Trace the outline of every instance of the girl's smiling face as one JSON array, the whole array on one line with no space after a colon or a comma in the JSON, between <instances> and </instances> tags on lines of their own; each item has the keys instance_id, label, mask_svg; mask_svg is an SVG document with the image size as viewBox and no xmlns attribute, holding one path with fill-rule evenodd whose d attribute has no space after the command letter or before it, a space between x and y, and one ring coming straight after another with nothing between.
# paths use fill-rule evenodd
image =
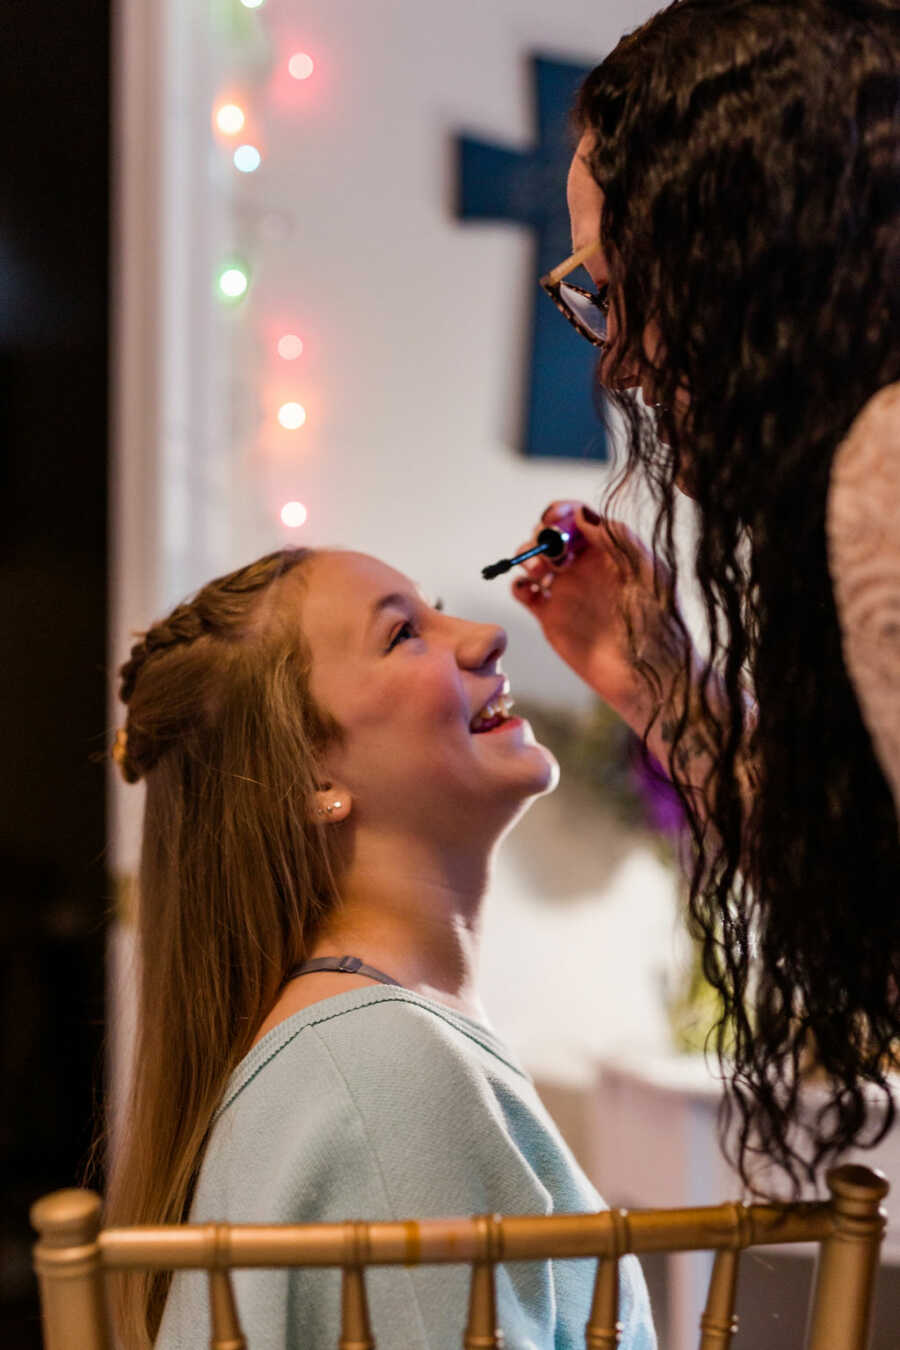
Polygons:
<instances>
[{"instance_id":1,"label":"girl's smiling face","mask_svg":"<svg viewBox=\"0 0 900 1350\"><path fill-rule=\"evenodd\" d=\"M312 656L311 691L318 706L334 716L344 734L326 753L323 771L338 791L350 793L357 822L389 829L407 825L426 833L465 840L467 833L500 835L530 798L554 788L559 771L551 754L535 742L528 723L508 714L501 701L509 688L499 665L508 640L500 627L454 618L428 604L411 580L372 557L352 552L319 553L306 572L300 604L303 629ZM478 717L487 707L494 716Z\"/></svg>"}]
</instances>

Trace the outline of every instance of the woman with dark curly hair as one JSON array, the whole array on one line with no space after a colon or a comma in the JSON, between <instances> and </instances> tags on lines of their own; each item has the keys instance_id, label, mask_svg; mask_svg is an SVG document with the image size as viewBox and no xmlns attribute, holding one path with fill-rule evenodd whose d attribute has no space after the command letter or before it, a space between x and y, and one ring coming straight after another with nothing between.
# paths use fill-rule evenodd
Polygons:
<instances>
[{"instance_id":1,"label":"woman with dark curly hair","mask_svg":"<svg viewBox=\"0 0 900 1350\"><path fill-rule=\"evenodd\" d=\"M689 911L703 941L705 971L724 1003L717 1036L739 1121L737 1157L746 1180L753 1152L773 1158L797 1184L840 1151L880 1139L894 1120L887 1068L900 1028L900 841L888 766L891 738L874 730L887 705L857 696L852 625L841 637L842 561L859 538L860 517L832 502L832 557L841 617L829 568L827 509L833 460L876 417L883 454L900 453L896 420L900 372L900 12L896 4L849 0L678 0L624 39L583 84L574 114L579 138L567 185L575 254L543 282L572 322L600 348L599 381L624 419L628 453L621 480L641 469L658 507L651 556L624 527L581 507L578 522L591 545L564 571L536 559L514 588L564 659L644 737L645 746L664 762L683 801L695 847ZM677 609L674 519L678 488L695 499L701 526L694 564L710 633L710 658L699 658ZM797 1130L800 1080L812 1061L830 1082L829 1104L804 1137ZM598 289L588 297L563 281L581 261ZM882 614L897 613L900 567L893 601L882 596Z\"/></svg>"}]
</instances>

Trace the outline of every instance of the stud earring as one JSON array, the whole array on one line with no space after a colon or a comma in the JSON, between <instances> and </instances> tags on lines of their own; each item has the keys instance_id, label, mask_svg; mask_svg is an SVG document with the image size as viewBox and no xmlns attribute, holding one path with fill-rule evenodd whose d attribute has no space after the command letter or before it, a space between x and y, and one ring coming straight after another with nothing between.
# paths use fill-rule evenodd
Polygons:
<instances>
[{"instance_id":1,"label":"stud earring","mask_svg":"<svg viewBox=\"0 0 900 1350\"><path fill-rule=\"evenodd\" d=\"M334 809L340 809L342 806L342 802L340 801L335 801L334 805Z\"/></svg>"}]
</instances>

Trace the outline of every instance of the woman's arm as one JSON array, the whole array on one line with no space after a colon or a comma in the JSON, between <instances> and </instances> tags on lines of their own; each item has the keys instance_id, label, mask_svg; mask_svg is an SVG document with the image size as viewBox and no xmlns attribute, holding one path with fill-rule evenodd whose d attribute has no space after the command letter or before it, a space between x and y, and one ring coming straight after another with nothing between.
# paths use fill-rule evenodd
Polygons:
<instances>
[{"instance_id":1,"label":"woman's arm","mask_svg":"<svg viewBox=\"0 0 900 1350\"><path fill-rule=\"evenodd\" d=\"M900 820L900 382L880 390L862 409L836 453L832 466L827 513L829 561L841 629L844 657L874 749L892 791Z\"/></svg>"}]
</instances>

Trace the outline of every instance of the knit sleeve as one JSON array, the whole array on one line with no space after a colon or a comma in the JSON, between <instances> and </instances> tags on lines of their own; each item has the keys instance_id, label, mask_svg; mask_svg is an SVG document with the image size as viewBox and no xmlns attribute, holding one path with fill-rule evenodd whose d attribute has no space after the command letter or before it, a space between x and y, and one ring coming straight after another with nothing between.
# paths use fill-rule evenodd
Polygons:
<instances>
[{"instance_id":1,"label":"knit sleeve","mask_svg":"<svg viewBox=\"0 0 900 1350\"><path fill-rule=\"evenodd\" d=\"M838 449L832 466L827 513L829 563L840 622L844 657L873 746L893 795L900 820L900 383L883 388L866 404Z\"/></svg>"}]
</instances>

